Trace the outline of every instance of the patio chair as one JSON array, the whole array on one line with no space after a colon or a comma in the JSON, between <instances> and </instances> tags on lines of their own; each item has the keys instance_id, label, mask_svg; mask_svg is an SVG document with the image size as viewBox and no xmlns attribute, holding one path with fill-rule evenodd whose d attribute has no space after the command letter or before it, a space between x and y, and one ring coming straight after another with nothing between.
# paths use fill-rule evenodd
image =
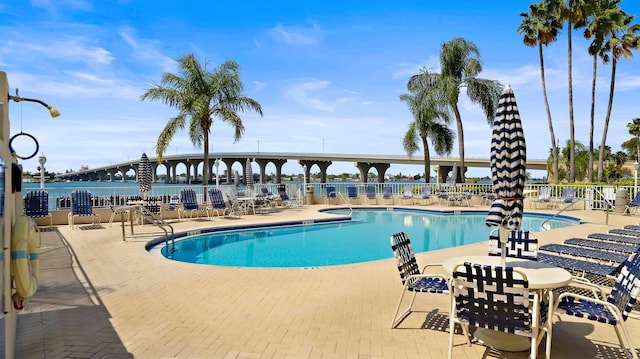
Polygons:
<instances>
[{"instance_id":1,"label":"patio chair","mask_svg":"<svg viewBox=\"0 0 640 359\"><path fill-rule=\"evenodd\" d=\"M506 246L506 256L509 257L522 258L532 260L537 260L538 254L538 240L533 232L525 230L510 230ZM489 239L489 249L488 254L492 256L501 256L502 247L502 243L499 238L499 229L497 228L490 232Z\"/></svg>"},{"instance_id":2,"label":"patio chair","mask_svg":"<svg viewBox=\"0 0 640 359\"><path fill-rule=\"evenodd\" d=\"M365 202L368 203L370 199L371 200L375 203L372 204L377 204L377 202L376 189L374 185L367 185L366 190L366 198Z\"/></svg>"},{"instance_id":3,"label":"patio chair","mask_svg":"<svg viewBox=\"0 0 640 359\"><path fill-rule=\"evenodd\" d=\"M549 187L541 187L539 190L539 195L537 199L533 201L536 209L538 208L538 204L545 204L547 208L554 203L551 202L551 188Z\"/></svg>"},{"instance_id":4,"label":"patio chair","mask_svg":"<svg viewBox=\"0 0 640 359\"><path fill-rule=\"evenodd\" d=\"M401 198L400 196L400 201L401 205L404 201L408 200L409 202L409 204L414 204L413 188L415 188L411 185L405 185L404 188L404 192L402 196Z\"/></svg>"},{"instance_id":5,"label":"patio chair","mask_svg":"<svg viewBox=\"0 0 640 359\"><path fill-rule=\"evenodd\" d=\"M210 214L208 208L205 207L203 208L200 207L197 201L197 196L194 189L184 189L180 191L180 202L183 206L178 208L178 217L181 221L183 216L184 211L189 213L189 218L193 220L193 214L196 213L199 215L200 211L206 214L207 219L210 219Z\"/></svg>"},{"instance_id":6,"label":"patio chair","mask_svg":"<svg viewBox=\"0 0 640 359\"><path fill-rule=\"evenodd\" d=\"M560 198L554 201L556 205L562 205L566 207L564 208L568 208L571 204L573 204L575 200L575 189L571 187L567 187L562 190L562 193Z\"/></svg>"},{"instance_id":7,"label":"patio chair","mask_svg":"<svg viewBox=\"0 0 640 359\"><path fill-rule=\"evenodd\" d=\"M394 204L392 188L390 185L385 185L383 189L382 199L386 201L389 200L391 200L391 204Z\"/></svg>"},{"instance_id":8,"label":"patio chair","mask_svg":"<svg viewBox=\"0 0 640 359\"><path fill-rule=\"evenodd\" d=\"M208 192L210 204L209 209L213 212L219 217L225 217L227 214L232 215L231 208L228 206L226 201L225 201L221 190L214 188L210 188Z\"/></svg>"},{"instance_id":9,"label":"patio chair","mask_svg":"<svg viewBox=\"0 0 640 359\"><path fill-rule=\"evenodd\" d=\"M454 269L451 284L452 297L450 317L449 340L449 358L452 358L453 350L454 327L456 323L462 325L463 329L467 326L474 326L478 328L475 335L479 335L481 330L491 330L528 337L531 341L530 358L536 358L539 344L546 334L546 358L550 358L551 340L551 328L549 300L550 291L530 291L526 275L516 268L467 263L457 265ZM466 329L465 334L468 343L470 344L470 335Z\"/></svg>"},{"instance_id":10,"label":"patio chair","mask_svg":"<svg viewBox=\"0 0 640 359\"><path fill-rule=\"evenodd\" d=\"M421 271L417 263L408 235L403 232L399 232L390 237L391 246L397 263L397 267L402 281L403 287L392 321L391 328L395 328L398 324L412 312L412 307L417 293L424 293L449 294L448 280L445 276L437 274L426 274L427 267L440 266L439 264L426 264ZM407 292L412 292L412 296L408 307L399 315L400 309L403 302L404 297Z\"/></svg>"},{"instance_id":11,"label":"patio chair","mask_svg":"<svg viewBox=\"0 0 640 359\"><path fill-rule=\"evenodd\" d=\"M629 204L625 205L625 208L623 214L627 214L631 215L634 214L638 214L638 209L640 206L640 192L638 192Z\"/></svg>"},{"instance_id":12,"label":"patio chair","mask_svg":"<svg viewBox=\"0 0 640 359\"><path fill-rule=\"evenodd\" d=\"M352 201L358 201L358 192L356 187L351 185L347 187L348 201L349 205L353 204Z\"/></svg>"},{"instance_id":13,"label":"patio chair","mask_svg":"<svg viewBox=\"0 0 640 359\"><path fill-rule=\"evenodd\" d=\"M75 227L75 217L90 217L92 221L90 224L95 225L100 222L100 216L93 212L92 197L91 192L84 190L80 190L71 192L71 205L72 209L68 216L68 222L72 229L76 228Z\"/></svg>"},{"instance_id":14,"label":"patio chair","mask_svg":"<svg viewBox=\"0 0 640 359\"><path fill-rule=\"evenodd\" d=\"M570 315L609 325L614 326L622 351L630 350L633 359L639 359L632 340L632 336L625 324L625 322L629 316L640 292L640 254L637 253L624 262L613 287L608 294L604 288L592 283L578 282L581 286L586 286L600 293L601 298L594 298L570 292L560 294L555 303L554 312Z\"/></svg>"},{"instance_id":15,"label":"patio chair","mask_svg":"<svg viewBox=\"0 0 640 359\"><path fill-rule=\"evenodd\" d=\"M326 186L326 192L325 203L328 203L326 204L331 205L332 200L334 200L337 198L337 194L335 186Z\"/></svg>"},{"instance_id":16,"label":"patio chair","mask_svg":"<svg viewBox=\"0 0 640 359\"><path fill-rule=\"evenodd\" d=\"M35 191L31 191L27 193L24 199L24 211L27 216L34 219L41 218L49 218L49 227L52 227L52 216L48 209L48 192L41 190L37 190Z\"/></svg>"},{"instance_id":17,"label":"patio chair","mask_svg":"<svg viewBox=\"0 0 640 359\"><path fill-rule=\"evenodd\" d=\"M121 215L125 216L124 221L129 221L130 219L130 212L127 206L116 206L111 202L109 200L108 205L109 209L110 207L111 213L109 221L109 226L111 226L115 218L116 220L116 216Z\"/></svg>"}]
</instances>

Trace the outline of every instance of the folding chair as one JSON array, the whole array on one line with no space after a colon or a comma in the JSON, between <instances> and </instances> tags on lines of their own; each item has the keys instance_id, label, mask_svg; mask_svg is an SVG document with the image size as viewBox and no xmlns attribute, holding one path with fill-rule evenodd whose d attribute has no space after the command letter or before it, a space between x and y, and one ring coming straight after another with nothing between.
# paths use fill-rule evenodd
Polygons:
<instances>
[{"instance_id":1,"label":"folding chair","mask_svg":"<svg viewBox=\"0 0 640 359\"><path fill-rule=\"evenodd\" d=\"M31 191L27 193L24 199L24 210L25 214L31 218L49 218L49 227L52 227L52 216L48 209L48 192L41 190L36 191Z\"/></svg>"},{"instance_id":2,"label":"folding chair","mask_svg":"<svg viewBox=\"0 0 640 359\"><path fill-rule=\"evenodd\" d=\"M68 222L72 229L76 228L75 227L75 217L91 217L92 221L91 224L94 225L100 222L100 216L93 212L92 197L91 192L84 190L80 190L71 192L71 205L72 209L68 216Z\"/></svg>"}]
</instances>

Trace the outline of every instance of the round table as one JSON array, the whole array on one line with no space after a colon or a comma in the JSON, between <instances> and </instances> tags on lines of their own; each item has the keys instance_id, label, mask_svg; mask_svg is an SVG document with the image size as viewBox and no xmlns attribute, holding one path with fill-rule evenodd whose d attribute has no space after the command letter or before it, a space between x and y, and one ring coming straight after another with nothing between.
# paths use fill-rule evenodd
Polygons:
<instances>
[{"instance_id":1,"label":"round table","mask_svg":"<svg viewBox=\"0 0 640 359\"><path fill-rule=\"evenodd\" d=\"M506 266L515 268L523 272L527 277L530 289L535 290L541 290L558 288L568 285L571 281L571 275L567 270L548 264L530 260L518 258L506 257ZM479 328L475 331L474 336L486 345L502 350L515 352L528 350L530 347L530 341L527 337L491 330L481 330L484 328ZM445 271L452 275L455 266L467 262L484 265L499 266L502 260L500 256L462 256L449 258L443 261L442 265Z\"/></svg>"}]
</instances>

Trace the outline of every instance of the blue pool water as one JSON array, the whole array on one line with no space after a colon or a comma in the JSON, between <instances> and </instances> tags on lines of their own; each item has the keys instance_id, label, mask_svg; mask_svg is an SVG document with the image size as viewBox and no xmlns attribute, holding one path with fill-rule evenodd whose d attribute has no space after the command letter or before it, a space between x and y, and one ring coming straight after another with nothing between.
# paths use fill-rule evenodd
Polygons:
<instances>
[{"instance_id":1,"label":"blue pool water","mask_svg":"<svg viewBox=\"0 0 640 359\"><path fill-rule=\"evenodd\" d=\"M486 212L448 213L433 211L394 209L365 209L353 211L352 220L317 224L296 225L221 231L186 237L175 242L176 249L171 258L180 261L212 265L254 267L311 267L347 264L378 260L393 257L388 238L394 233L403 231L409 234L415 253L486 241L491 230L495 228L485 226ZM549 217L545 215L524 214L522 229L538 232ZM564 217L554 218L545 223L547 230L580 223L577 218ZM337 214L348 215L348 210L332 211ZM164 248L162 253L166 256Z\"/></svg>"}]
</instances>

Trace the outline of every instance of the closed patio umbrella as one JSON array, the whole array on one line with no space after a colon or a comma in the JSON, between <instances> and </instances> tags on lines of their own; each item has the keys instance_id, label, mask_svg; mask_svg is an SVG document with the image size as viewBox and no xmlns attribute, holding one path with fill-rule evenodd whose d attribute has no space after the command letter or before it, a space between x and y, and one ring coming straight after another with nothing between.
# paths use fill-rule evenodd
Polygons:
<instances>
[{"instance_id":1,"label":"closed patio umbrella","mask_svg":"<svg viewBox=\"0 0 640 359\"><path fill-rule=\"evenodd\" d=\"M523 194L526 171L526 145L521 121L513 91L508 84L501 95L493 124L490 161L493 185L497 197L492 204L485 222L487 226L500 226L505 230L519 230L523 213ZM501 231L500 240L505 244L508 238L502 238L507 235L506 231ZM503 257L505 247L503 244Z\"/></svg>"},{"instance_id":2,"label":"closed patio umbrella","mask_svg":"<svg viewBox=\"0 0 640 359\"><path fill-rule=\"evenodd\" d=\"M245 171L244 175L245 179L245 184L247 187L248 192L253 190L253 174L251 164L251 159L247 158L245 166Z\"/></svg>"},{"instance_id":3,"label":"closed patio umbrella","mask_svg":"<svg viewBox=\"0 0 640 359\"><path fill-rule=\"evenodd\" d=\"M147 153L143 153L139 164L138 171L138 179L140 190L142 194L143 198L146 198L147 192L151 190L151 185L153 178L152 167L146 154Z\"/></svg>"}]
</instances>

